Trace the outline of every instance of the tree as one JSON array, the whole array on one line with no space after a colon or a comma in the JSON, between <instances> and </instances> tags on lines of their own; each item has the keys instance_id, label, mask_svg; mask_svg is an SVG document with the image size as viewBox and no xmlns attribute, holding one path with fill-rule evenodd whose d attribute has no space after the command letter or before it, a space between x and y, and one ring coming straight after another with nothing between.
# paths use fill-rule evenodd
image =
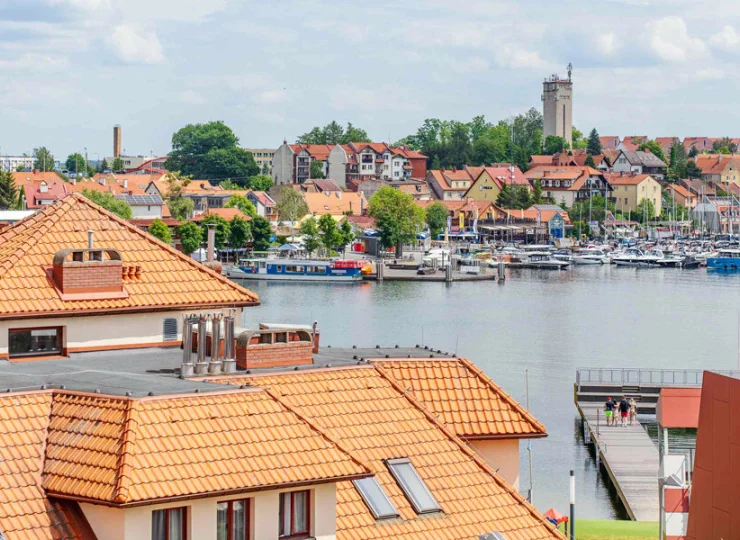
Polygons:
<instances>
[{"instance_id":1,"label":"tree","mask_svg":"<svg viewBox=\"0 0 740 540\"><path fill-rule=\"evenodd\" d=\"M548 135L545 140L544 145L544 153L551 155L562 152L570 148L569 147L568 143L563 137L552 135Z\"/></svg>"},{"instance_id":2,"label":"tree","mask_svg":"<svg viewBox=\"0 0 740 540\"><path fill-rule=\"evenodd\" d=\"M278 199L276 203L276 210L281 221L293 222L297 221L304 216L308 212L308 208L304 199L297 191L287 184L281 188L278 195Z\"/></svg>"},{"instance_id":3,"label":"tree","mask_svg":"<svg viewBox=\"0 0 740 540\"><path fill-rule=\"evenodd\" d=\"M426 221L433 239L437 239L444 230L446 226L448 211L446 207L439 201L436 201L426 208Z\"/></svg>"},{"instance_id":4,"label":"tree","mask_svg":"<svg viewBox=\"0 0 740 540\"><path fill-rule=\"evenodd\" d=\"M693 158L699 153L696 147L697 146L691 146L691 147L688 154L688 158Z\"/></svg>"},{"instance_id":5,"label":"tree","mask_svg":"<svg viewBox=\"0 0 740 540\"><path fill-rule=\"evenodd\" d=\"M584 165L590 167L595 168L596 166L592 155L587 155Z\"/></svg>"},{"instance_id":6,"label":"tree","mask_svg":"<svg viewBox=\"0 0 740 540\"><path fill-rule=\"evenodd\" d=\"M597 130L594 127L589 134L586 148L588 154L593 156L601 154L603 150Z\"/></svg>"},{"instance_id":7,"label":"tree","mask_svg":"<svg viewBox=\"0 0 740 540\"><path fill-rule=\"evenodd\" d=\"M318 223L315 217L311 216L302 222L299 231L302 236L304 247L310 256L314 251L320 247L322 243L318 226Z\"/></svg>"},{"instance_id":8,"label":"tree","mask_svg":"<svg viewBox=\"0 0 740 540\"><path fill-rule=\"evenodd\" d=\"M98 168L98 172L102 173L107 171L109 170L109 166L107 160L104 158L101 163L100 163Z\"/></svg>"},{"instance_id":9,"label":"tree","mask_svg":"<svg viewBox=\"0 0 740 540\"><path fill-rule=\"evenodd\" d=\"M344 130L335 120L323 127L317 126L297 138L297 143L302 144L322 144L326 145L347 144L351 142L370 142L371 140L364 129L355 127L352 123L348 123Z\"/></svg>"},{"instance_id":10,"label":"tree","mask_svg":"<svg viewBox=\"0 0 740 540\"><path fill-rule=\"evenodd\" d=\"M687 158L684 146L678 139L674 139L670 152L669 165L669 174L675 179L681 179L686 177L687 163Z\"/></svg>"},{"instance_id":11,"label":"tree","mask_svg":"<svg viewBox=\"0 0 740 540\"><path fill-rule=\"evenodd\" d=\"M342 139L341 144L347 144L351 142L372 142L366 131L360 128L356 128L353 124L348 122L347 126Z\"/></svg>"},{"instance_id":12,"label":"tree","mask_svg":"<svg viewBox=\"0 0 740 540\"><path fill-rule=\"evenodd\" d=\"M183 177L178 173L169 172L165 177L165 181L168 185L168 190L165 196L167 200L167 206L172 216L179 221L187 220L191 216L194 209L194 204L193 200L183 196L183 189L188 186L191 180L187 177Z\"/></svg>"},{"instance_id":13,"label":"tree","mask_svg":"<svg viewBox=\"0 0 740 540\"><path fill-rule=\"evenodd\" d=\"M590 198L573 204L567 212L572 223L581 220L603 222L606 217L605 209L613 213L615 209L614 203L605 200L603 196L599 195L594 195Z\"/></svg>"},{"instance_id":14,"label":"tree","mask_svg":"<svg viewBox=\"0 0 740 540\"><path fill-rule=\"evenodd\" d=\"M321 243L328 253L339 244L339 234L336 221L334 219L330 214L325 214L320 217L318 221L318 226Z\"/></svg>"},{"instance_id":15,"label":"tree","mask_svg":"<svg viewBox=\"0 0 740 540\"><path fill-rule=\"evenodd\" d=\"M376 219L376 223L380 233L381 244L386 248L397 246L414 240L416 235L424 225L424 210L416 205L411 195L388 186L382 186L369 200L368 214Z\"/></svg>"},{"instance_id":16,"label":"tree","mask_svg":"<svg viewBox=\"0 0 740 540\"><path fill-rule=\"evenodd\" d=\"M655 217L655 209L652 201L647 198L643 198L637 206L635 212L633 212L639 222L643 224Z\"/></svg>"},{"instance_id":17,"label":"tree","mask_svg":"<svg viewBox=\"0 0 740 540\"><path fill-rule=\"evenodd\" d=\"M638 147L638 151L648 151L656 156L664 162L668 161L666 158L661 146L655 140L649 140L643 143Z\"/></svg>"},{"instance_id":18,"label":"tree","mask_svg":"<svg viewBox=\"0 0 740 540\"><path fill-rule=\"evenodd\" d=\"M172 149L164 166L170 171L180 171L181 174L201 179L211 178L215 180L220 180L228 178L245 182L247 178L259 174L259 168L251 153L238 146L238 139L231 129L221 121L202 124L188 124L172 135Z\"/></svg>"},{"instance_id":19,"label":"tree","mask_svg":"<svg viewBox=\"0 0 740 540\"><path fill-rule=\"evenodd\" d=\"M587 148L588 140L584 138L583 133L574 126L572 128L571 140L572 138L572 149L578 149Z\"/></svg>"},{"instance_id":20,"label":"tree","mask_svg":"<svg viewBox=\"0 0 740 540\"><path fill-rule=\"evenodd\" d=\"M232 195L225 205L225 207L230 208L234 207L239 209L243 213L253 218L257 216L257 212L252 202L245 196L236 194L237 195Z\"/></svg>"},{"instance_id":21,"label":"tree","mask_svg":"<svg viewBox=\"0 0 740 540\"><path fill-rule=\"evenodd\" d=\"M524 209L529 208L532 204L532 199L528 189L524 186L518 185L512 185L506 184L499 194L496 203L499 207L509 209Z\"/></svg>"},{"instance_id":22,"label":"tree","mask_svg":"<svg viewBox=\"0 0 740 540\"><path fill-rule=\"evenodd\" d=\"M16 172L21 172L25 171L25 166L23 164L19 164L16 168Z\"/></svg>"},{"instance_id":23,"label":"tree","mask_svg":"<svg viewBox=\"0 0 740 540\"><path fill-rule=\"evenodd\" d=\"M171 232L169 228L163 221L159 219L155 219L149 227L148 230L149 234L168 244L172 244L172 237Z\"/></svg>"},{"instance_id":24,"label":"tree","mask_svg":"<svg viewBox=\"0 0 740 540\"><path fill-rule=\"evenodd\" d=\"M177 233L180 239L183 253L190 255L200 247L203 233L201 229L197 224L190 222L186 222L178 226Z\"/></svg>"},{"instance_id":25,"label":"tree","mask_svg":"<svg viewBox=\"0 0 740 540\"><path fill-rule=\"evenodd\" d=\"M686 165L686 176L689 178L700 178L702 175L702 171L697 165L694 161L688 161Z\"/></svg>"},{"instance_id":26,"label":"tree","mask_svg":"<svg viewBox=\"0 0 740 540\"><path fill-rule=\"evenodd\" d=\"M132 212L131 208L126 201L116 198L111 192L101 192L87 189L83 189L82 194L96 204L110 211L124 219L132 219Z\"/></svg>"},{"instance_id":27,"label":"tree","mask_svg":"<svg viewBox=\"0 0 740 540\"><path fill-rule=\"evenodd\" d=\"M230 223L224 218L218 215L212 214L205 217L201 222L201 227L203 230L203 238L207 240L207 229L211 226L215 227L215 235L214 244L217 249L223 249L226 245L230 237Z\"/></svg>"},{"instance_id":28,"label":"tree","mask_svg":"<svg viewBox=\"0 0 740 540\"><path fill-rule=\"evenodd\" d=\"M253 249L256 251L265 251L269 248L272 231L269 220L261 216L256 216L251 222L251 229L253 240Z\"/></svg>"},{"instance_id":29,"label":"tree","mask_svg":"<svg viewBox=\"0 0 740 540\"><path fill-rule=\"evenodd\" d=\"M112 172L116 173L120 173L124 171L125 167L122 159L118 157L115 157L111 165L111 168Z\"/></svg>"},{"instance_id":30,"label":"tree","mask_svg":"<svg viewBox=\"0 0 740 540\"><path fill-rule=\"evenodd\" d=\"M231 179L227 179L220 182L220 187L225 190L230 190L232 191L237 190L241 190L242 188L243 187L230 180Z\"/></svg>"},{"instance_id":31,"label":"tree","mask_svg":"<svg viewBox=\"0 0 740 540\"><path fill-rule=\"evenodd\" d=\"M80 173L84 175L86 172L86 166L84 157L79 153L70 154L66 160L65 165L66 169L71 172Z\"/></svg>"},{"instance_id":32,"label":"tree","mask_svg":"<svg viewBox=\"0 0 740 540\"><path fill-rule=\"evenodd\" d=\"M262 174L250 177L248 181L248 185L250 189L258 191L268 191L273 184L271 177L268 175Z\"/></svg>"},{"instance_id":33,"label":"tree","mask_svg":"<svg viewBox=\"0 0 740 540\"><path fill-rule=\"evenodd\" d=\"M325 178L323 171L323 162L317 160L313 160L310 165L310 178L321 179Z\"/></svg>"},{"instance_id":34,"label":"tree","mask_svg":"<svg viewBox=\"0 0 740 540\"><path fill-rule=\"evenodd\" d=\"M469 125L464 123L455 121L451 122L449 140L449 151L450 155L448 159L448 163L453 166L462 169L468 162L470 158L472 149L469 133Z\"/></svg>"},{"instance_id":35,"label":"tree","mask_svg":"<svg viewBox=\"0 0 740 540\"><path fill-rule=\"evenodd\" d=\"M230 222L229 237L229 241L230 247L237 249L241 249L247 241L251 239L251 230L249 222L237 216Z\"/></svg>"},{"instance_id":36,"label":"tree","mask_svg":"<svg viewBox=\"0 0 740 540\"><path fill-rule=\"evenodd\" d=\"M0 170L0 210L15 210L21 208L21 191L16 187L13 174L9 171Z\"/></svg>"},{"instance_id":37,"label":"tree","mask_svg":"<svg viewBox=\"0 0 740 540\"><path fill-rule=\"evenodd\" d=\"M47 148L42 146L43 147L34 148L33 152L34 162L34 169L44 172L55 170L55 158Z\"/></svg>"},{"instance_id":38,"label":"tree","mask_svg":"<svg viewBox=\"0 0 740 540\"><path fill-rule=\"evenodd\" d=\"M536 179L533 186L532 199L532 204L541 204L544 202L542 192L543 194L541 181L538 179Z\"/></svg>"},{"instance_id":39,"label":"tree","mask_svg":"<svg viewBox=\"0 0 740 540\"><path fill-rule=\"evenodd\" d=\"M342 223L338 230L338 245L342 247L342 252L344 253L347 245L348 245L353 241L355 237L355 233L351 223L345 219Z\"/></svg>"}]
</instances>

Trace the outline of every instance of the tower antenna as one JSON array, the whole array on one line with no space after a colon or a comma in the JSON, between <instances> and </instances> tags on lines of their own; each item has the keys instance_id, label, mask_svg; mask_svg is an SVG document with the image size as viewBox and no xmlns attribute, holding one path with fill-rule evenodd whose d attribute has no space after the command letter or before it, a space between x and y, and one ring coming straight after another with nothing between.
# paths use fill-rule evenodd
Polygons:
<instances>
[{"instance_id":1,"label":"tower antenna","mask_svg":"<svg viewBox=\"0 0 740 540\"><path fill-rule=\"evenodd\" d=\"M572 82L572 75L573 67L572 63L569 63L567 67L568 77L569 82Z\"/></svg>"}]
</instances>

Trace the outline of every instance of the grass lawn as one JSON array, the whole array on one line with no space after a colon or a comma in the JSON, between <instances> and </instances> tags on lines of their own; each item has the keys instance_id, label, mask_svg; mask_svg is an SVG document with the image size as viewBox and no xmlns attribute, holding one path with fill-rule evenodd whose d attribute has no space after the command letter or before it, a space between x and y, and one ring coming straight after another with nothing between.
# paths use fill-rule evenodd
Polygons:
<instances>
[{"instance_id":1,"label":"grass lawn","mask_svg":"<svg viewBox=\"0 0 740 540\"><path fill-rule=\"evenodd\" d=\"M652 540L658 537L658 522L641 522L609 520L576 520L576 536L577 540L639 540L648 539Z\"/></svg>"}]
</instances>

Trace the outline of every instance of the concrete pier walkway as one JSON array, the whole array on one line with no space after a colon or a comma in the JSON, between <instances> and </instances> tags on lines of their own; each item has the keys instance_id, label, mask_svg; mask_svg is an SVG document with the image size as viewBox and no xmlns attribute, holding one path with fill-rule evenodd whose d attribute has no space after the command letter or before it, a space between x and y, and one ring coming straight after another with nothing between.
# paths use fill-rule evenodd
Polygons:
<instances>
[{"instance_id":1,"label":"concrete pier walkway","mask_svg":"<svg viewBox=\"0 0 740 540\"><path fill-rule=\"evenodd\" d=\"M658 488L659 460L658 449L643 426L637 421L631 426L623 427L619 425L606 427L602 403L577 401L576 405L584 421L587 432L586 439L594 444L598 460L602 463L612 482L630 518L639 521L659 521L659 492Z\"/></svg>"}]
</instances>

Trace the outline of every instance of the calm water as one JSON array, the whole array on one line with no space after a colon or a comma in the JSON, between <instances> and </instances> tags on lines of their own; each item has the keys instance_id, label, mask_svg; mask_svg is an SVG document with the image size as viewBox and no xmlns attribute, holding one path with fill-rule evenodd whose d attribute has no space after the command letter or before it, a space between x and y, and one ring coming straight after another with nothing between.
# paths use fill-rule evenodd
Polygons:
<instances>
[{"instance_id":1,"label":"calm water","mask_svg":"<svg viewBox=\"0 0 740 540\"><path fill-rule=\"evenodd\" d=\"M534 479L534 503L543 511L553 506L567 512L569 469L576 470L578 511L583 518L624 518L624 514L595 467L593 452L583 444L573 400L574 371L579 366L730 369L737 365L738 315L740 308L740 275L710 274L706 270L646 269L586 266L563 272L512 270L504 286L493 282L455 283L367 283L360 285L297 284L248 282L248 286L260 294L262 306L246 312L248 326L261 321L308 324L317 319L322 332L322 345L365 346L422 343L469 358L521 403L525 398L525 370L529 371L531 412L545 424L550 437L533 441ZM521 488L524 493L529 483L524 442L522 446Z\"/></svg>"}]
</instances>

